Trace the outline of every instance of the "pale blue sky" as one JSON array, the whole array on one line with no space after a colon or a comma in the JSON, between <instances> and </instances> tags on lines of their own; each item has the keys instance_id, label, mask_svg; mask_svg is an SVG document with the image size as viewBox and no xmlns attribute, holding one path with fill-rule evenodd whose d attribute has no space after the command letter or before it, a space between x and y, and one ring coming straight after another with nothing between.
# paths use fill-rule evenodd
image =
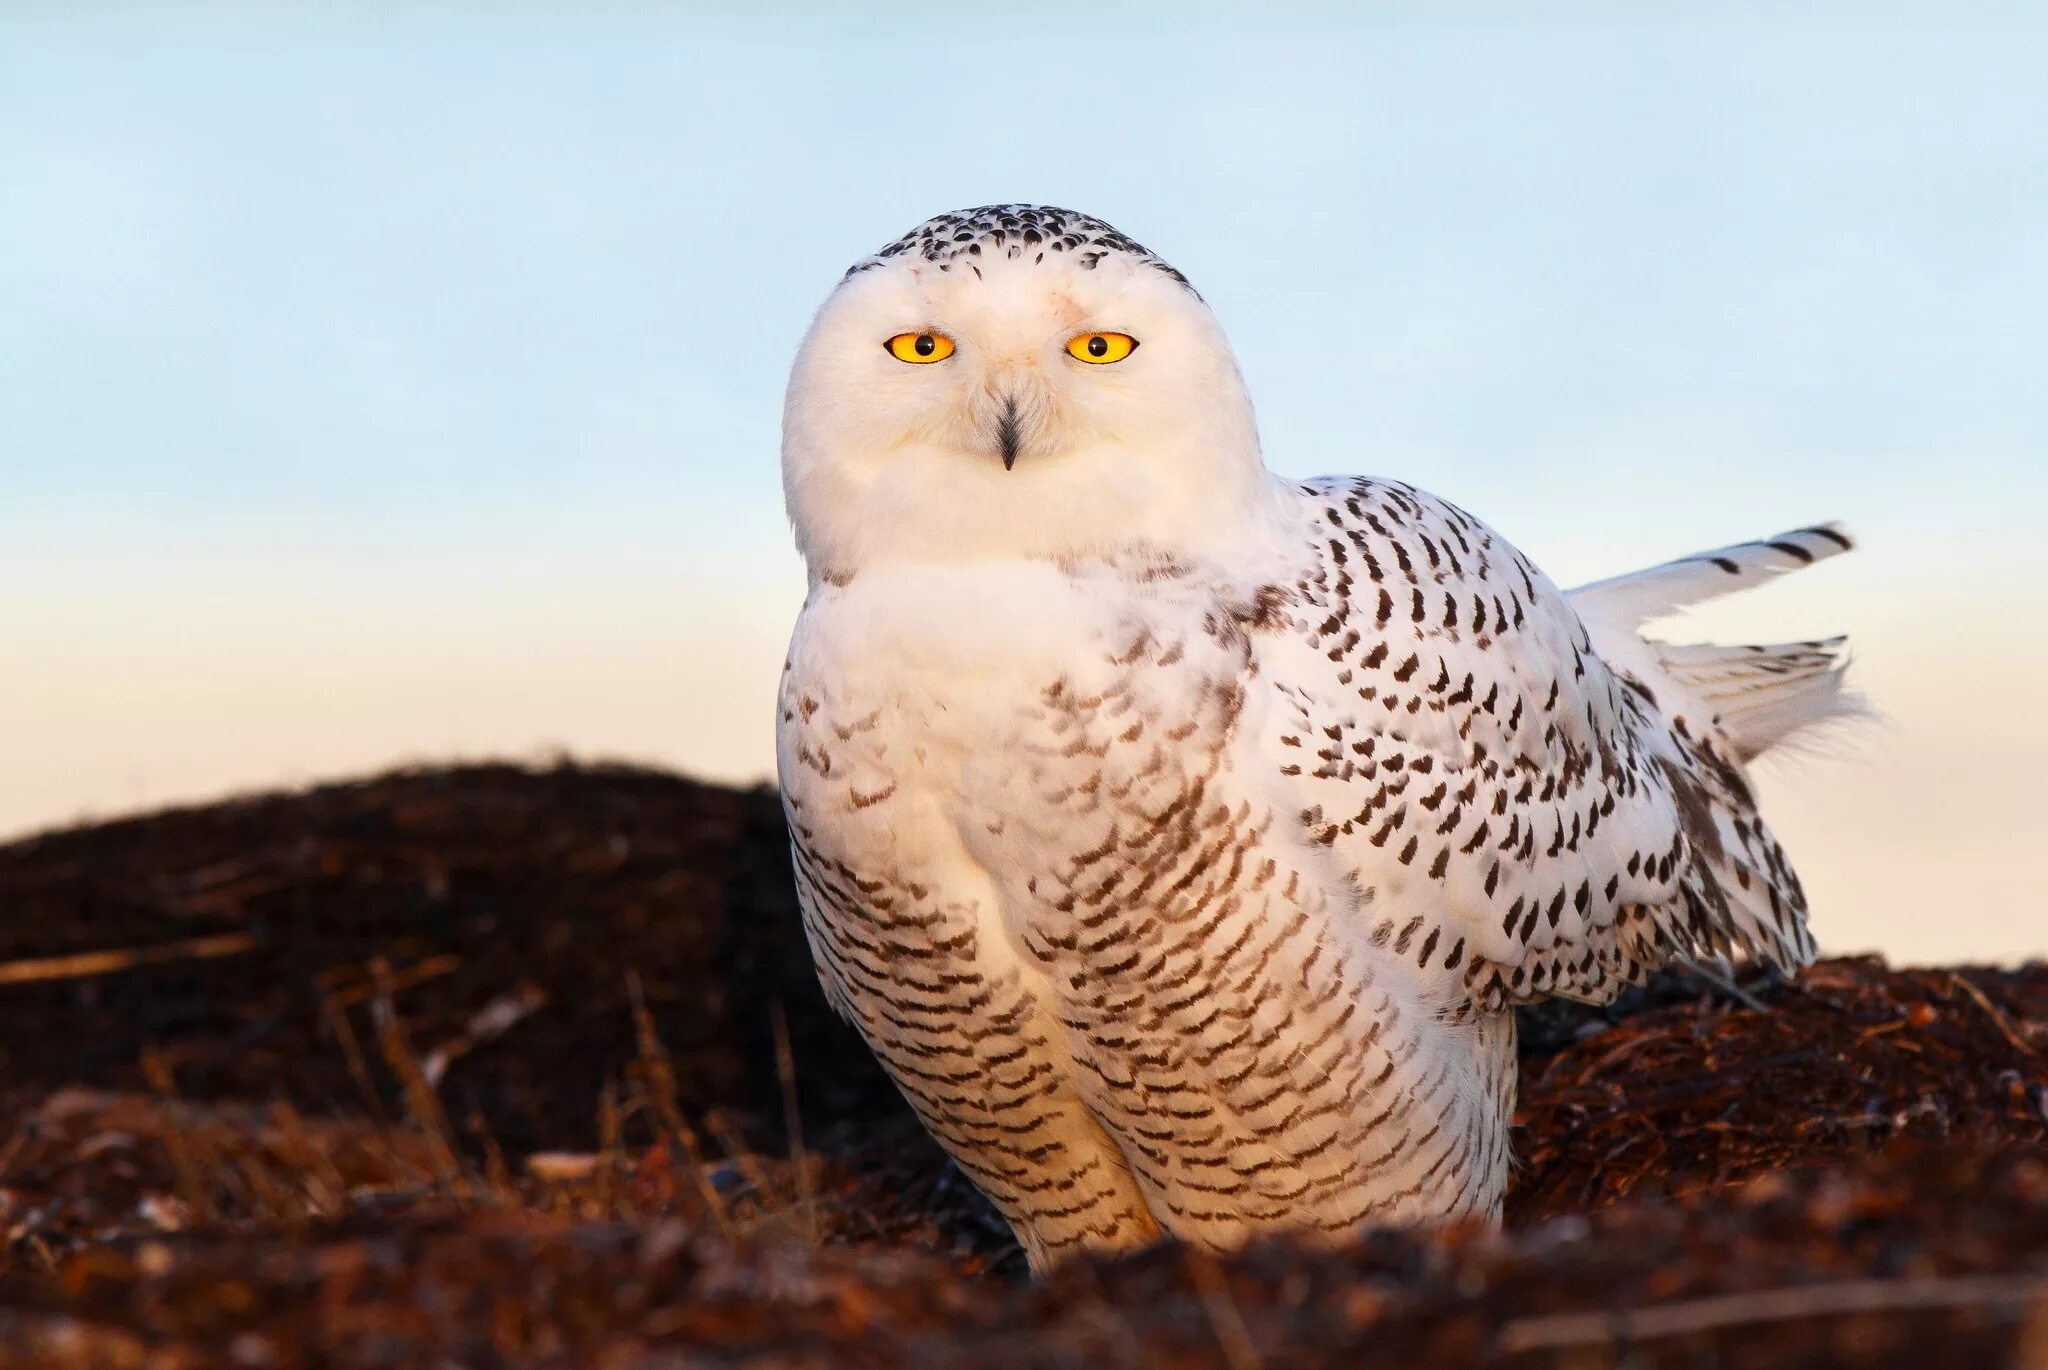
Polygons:
<instances>
[{"instance_id":1,"label":"pale blue sky","mask_svg":"<svg viewBox=\"0 0 2048 1370\"><path fill-rule=\"evenodd\" d=\"M1552 7L1544 23L1512 18L1523 7L1427 6L1244 17L1206 9L838 9L767 20L679 5L11 6L0 11L0 663L0 725L23 740L0 784L0 830L397 759L570 746L741 777L769 765L768 690L799 583L781 512L775 453L781 389L794 342L845 265L932 212L995 200L1045 200L1103 215L1180 266L1218 310L1244 361L1272 465L1288 473L1371 470L1414 478L1489 517L1567 582L1824 517L1848 518L1869 540L1861 564L1726 621L1859 631L1902 740L1873 742L1853 788L1916 787L1952 748L1946 707L1991 672L2031 699L2048 565L2036 531L2048 479L2048 13L1925 7L1828 6ZM2001 765L2048 754L2032 716L1972 743ZM1841 833L1812 838L1824 867L1859 860ZM1932 874L1967 862L1914 825ZM2040 822L2007 806L2011 842L2036 841Z\"/></svg>"}]
</instances>

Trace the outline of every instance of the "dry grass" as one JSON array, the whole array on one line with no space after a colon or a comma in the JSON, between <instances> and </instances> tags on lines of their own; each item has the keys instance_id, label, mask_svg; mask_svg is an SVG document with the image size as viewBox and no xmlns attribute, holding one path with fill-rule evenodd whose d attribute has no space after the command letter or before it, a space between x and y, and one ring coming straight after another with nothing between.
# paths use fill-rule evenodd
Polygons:
<instances>
[{"instance_id":1,"label":"dry grass","mask_svg":"<svg viewBox=\"0 0 2048 1370\"><path fill-rule=\"evenodd\" d=\"M1790 988L1751 978L1729 993L1668 980L1611 1015L1553 1008L1525 1020L1524 1104L1509 1232L1382 1236L1338 1252L1275 1244L1221 1260L1168 1250L1023 1284L1013 1243L818 1002L792 907L774 802L637 772L483 770L399 776L0 847L0 965L35 969L0 981L0 1365L576 1363L1054 1365L1643 1364L2037 1364L2048 1321L2048 969L1891 971L1872 961L1827 962ZM133 948L240 946L219 957L134 955Z\"/></svg>"}]
</instances>

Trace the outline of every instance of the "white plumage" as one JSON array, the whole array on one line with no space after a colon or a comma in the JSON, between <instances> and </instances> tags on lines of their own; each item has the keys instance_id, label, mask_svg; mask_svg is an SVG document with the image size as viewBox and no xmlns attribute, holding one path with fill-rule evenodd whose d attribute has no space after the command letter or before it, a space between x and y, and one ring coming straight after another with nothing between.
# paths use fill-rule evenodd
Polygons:
<instances>
[{"instance_id":1,"label":"white plumage","mask_svg":"<svg viewBox=\"0 0 2048 1370\"><path fill-rule=\"evenodd\" d=\"M1551 993L1599 1002L1672 959L1748 955L1792 968L1813 955L1797 878L1757 814L1741 765L1794 729L1847 713L1837 641L1766 647L1671 646L1640 635L1644 620L1848 548L1840 529L1816 527L1561 593L1513 547L1466 513L1400 482L1352 477L1288 483L1265 472L1238 369L1212 315L1177 272L1100 222L1059 210L1004 205L935 219L856 267L820 312L792 375L783 449L790 509L813 579L782 683L779 760L806 925L828 995L861 1029L925 1123L1003 1210L1040 1267L1074 1248L1140 1245L1163 1234L1218 1247L1276 1227L1343 1235L1371 1224L1497 1213L1507 1171L1515 1002Z\"/></svg>"}]
</instances>

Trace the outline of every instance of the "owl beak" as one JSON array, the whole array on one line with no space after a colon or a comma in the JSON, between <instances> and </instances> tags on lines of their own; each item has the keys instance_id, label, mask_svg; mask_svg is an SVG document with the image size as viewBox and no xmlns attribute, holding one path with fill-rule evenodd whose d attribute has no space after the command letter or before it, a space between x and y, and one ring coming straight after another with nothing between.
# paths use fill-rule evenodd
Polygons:
<instances>
[{"instance_id":1,"label":"owl beak","mask_svg":"<svg viewBox=\"0 0 2048 1370\"><path fill-rule=\"evenodd\" d=\"M1004 395L1002 402L1002 407L997 417L997 435L1005 471L1013 470L1019 453L1021 438L1021 429L1017 398L1013 395Z\"/></svg>"}]
</instances>

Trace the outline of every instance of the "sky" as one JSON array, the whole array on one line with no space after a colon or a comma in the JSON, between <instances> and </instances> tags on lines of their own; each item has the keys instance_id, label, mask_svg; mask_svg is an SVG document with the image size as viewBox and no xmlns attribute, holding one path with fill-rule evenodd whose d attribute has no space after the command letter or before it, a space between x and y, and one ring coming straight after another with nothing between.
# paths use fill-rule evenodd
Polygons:
<instances>
[{"instance_id":1,"label":"sky","mask_svg":"<svg viewBox=\"0 0 2048 1370\"><path fill-rule=\"evenodd\" d=\"M1932 4L1630 6L1293 8L788 9L772 16L673 4L0 6L0 835L414 761L625 757L732 781L770 774L774 680L804 584L780 503L780 397L797 339L844 267L934 212L1001 200L1057 203L1105 217L1180 267L1217 310L1241 357L1276 471L1393 474L1452 498L1497 526L1565 585L1831 517L1863 535L1859 552L1668 628L1744 641L1848 631L1882 723L1764 772L1765 809L1805 874L1824 946L1926 961L2048 953L2044 818L2048 447L2048 12Z\"/></svg>"}]
</instances>

